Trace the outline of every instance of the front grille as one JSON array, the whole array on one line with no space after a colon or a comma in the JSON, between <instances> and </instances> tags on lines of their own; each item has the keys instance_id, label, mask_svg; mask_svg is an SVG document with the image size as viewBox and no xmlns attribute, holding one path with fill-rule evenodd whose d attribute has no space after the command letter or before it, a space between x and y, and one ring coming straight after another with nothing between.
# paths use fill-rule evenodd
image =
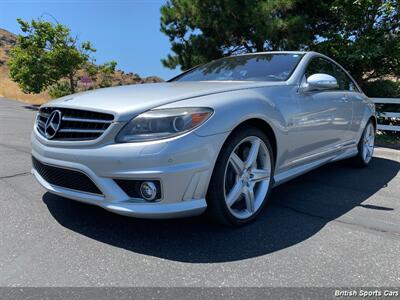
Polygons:
<instances>
[{"instance_id":1,"label":"front grille","mask_svg":"<svg viewBox=\"0 0 400 300\"><path fill-rule=\"evenodd\" d=\"M33 167L45 181L52 185L70 189L78 191L96 194L102 195L102 193L88 176L81 172L63 168L47 165L42 163L32 156L32 161Z\"/></svg>"},{"instance_id":2,"label":"front grille","mask_svg":"<svg viewBox=\"0 0 400 300\"><path fill-rule=\"evenodd\" d=\"M113 121L114 116L110 114L81 110L65 108L47 107L43 107L38 111L37 128L41 135L47 138L45 131L46 123L51 113L55 110L61 111L61 122L57 132L51 139L54 140L71 140L75 141L80 140L92 140L100 137Z\"/></svg>"}]
</instances>

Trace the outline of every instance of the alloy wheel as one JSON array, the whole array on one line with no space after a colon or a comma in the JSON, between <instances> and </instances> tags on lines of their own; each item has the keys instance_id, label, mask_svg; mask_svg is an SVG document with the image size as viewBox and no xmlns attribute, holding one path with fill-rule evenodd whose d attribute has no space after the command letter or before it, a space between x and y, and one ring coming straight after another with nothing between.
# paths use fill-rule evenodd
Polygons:
<instances>
[{"instance_id":1,"label":"alloy wheel","mask_svg":"<svg viewBox=\"0 0 400 300\"><path fill-rule=\"evenodd\" d=\"M363 138L363 144L362 157L365 163L369 163L372 157L374 149L374 145L375 131L374 127L372 123L369 123L366 128L365 131Z\"/></svg>"},{"instance_id":2,"label":"alloy wheel","mask_svg":"<svg viewBox=\"0 0 400 300\"><path fill-rule=\"evenodd\" d=\"M227 207L231 214L240 219L245 219L251 217L262 205L265 200L271 180L271 156L267 147L263 140L256 136L249 136L238 143L230 155L225 171L224 178L224 194Z\"/></svg>"}]
</instances>

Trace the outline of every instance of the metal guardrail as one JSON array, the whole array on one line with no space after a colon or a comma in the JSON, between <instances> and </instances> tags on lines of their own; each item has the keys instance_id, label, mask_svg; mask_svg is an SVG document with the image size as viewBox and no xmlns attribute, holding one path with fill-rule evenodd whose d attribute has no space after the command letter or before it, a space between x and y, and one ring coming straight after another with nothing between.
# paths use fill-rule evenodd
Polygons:
<instances>
[{"instance_id":1,"label":"metal guardrail","mask_svg":"<svg viewBox=\"0 0 400 300\"><path fill-rule=\"evenodd\" d=\"M393 123L398 124L400 124L400 98L371 98L377 106L388 105L392 106L394 105L398 106L397 112L387 111L383 111L377 107L378 126L377 127L378 130L389 131L393 131L400 132L400 125L393 125ZM379 122L384 121L388 124L383 124Z\"/></svg>"}]
</instances>

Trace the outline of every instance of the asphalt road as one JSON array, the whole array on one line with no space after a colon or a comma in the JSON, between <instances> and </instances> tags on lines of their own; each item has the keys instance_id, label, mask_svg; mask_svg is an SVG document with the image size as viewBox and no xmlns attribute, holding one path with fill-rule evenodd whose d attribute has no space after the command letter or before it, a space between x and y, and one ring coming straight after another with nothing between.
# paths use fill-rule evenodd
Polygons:
<instances>
[{"instance_id":1,"label":"asphalt road","mask_svg":"<svg viewBox=\"0 0 400 300\"><path fill-rule=\"evenodd\" d=\"M328 165L283 185L273 191L271 202L254 223L239 229L228 229L213 223L204 217L163 221L134 219L113 214L101 209L48 194L30 175L30 133L36 112L20 103L2 99L0 103L0 286L295 286L400 286L400 151L378 148L368 169L356 169L343 162Z\"/></svg>"}]
</instances>

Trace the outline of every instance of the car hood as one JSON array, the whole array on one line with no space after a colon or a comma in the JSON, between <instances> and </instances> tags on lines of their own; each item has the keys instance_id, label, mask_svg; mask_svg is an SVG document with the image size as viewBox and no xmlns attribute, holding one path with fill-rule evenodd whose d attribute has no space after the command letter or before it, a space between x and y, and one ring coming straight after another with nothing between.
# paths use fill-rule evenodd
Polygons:
<instances>
[{"instance_id":1,"label":"car hood","mask_svg":"<svg viewBox=\"0 0 400 300\"><path fill-rule=\"evenodd\" d=\"M285 84L282 82L217 82L180 82L140 84L99 89L91 91L79 93L57 99L44 105L51 106L91 110L103 112L112 112L118 116L118 120L122 121L144 111L177 101L213 94L243 89L261 87L280 84ZM195 107L196 103L194 98L193 104Z\"/></svg>"}]
</instances>

